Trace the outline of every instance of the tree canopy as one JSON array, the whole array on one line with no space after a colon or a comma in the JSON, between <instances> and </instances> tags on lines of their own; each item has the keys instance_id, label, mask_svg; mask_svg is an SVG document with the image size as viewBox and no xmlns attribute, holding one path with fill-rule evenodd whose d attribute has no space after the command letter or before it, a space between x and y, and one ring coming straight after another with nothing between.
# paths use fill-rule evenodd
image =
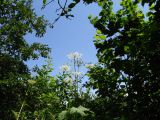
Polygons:
<instances>
[{"instance_id":1,"label":"tree canopy","mask_svg":"<svg viewBox=\"0 0 160 120\"><path fill-rule=\"evenodd\" d=\"M11 119L10 116L11 109L15 109L18 107L19 103L20 100L23 99L25 92L25 86L24 81L28 79L30 76L30 71L25 63L25 61L32 59L38 59L39 56L46 57L50 51L50 50L47 45L43 45L39 43L37 43L29 44L25 38L25 35L29 33L34 33L38 37L42 37L43 35L46 31L46 25L48 24L46 20L44 20L43 16L39 17L37 16L32 7L32 0L26 0L28 1L20 0L15 0L11 1L1 0L0 3L0 58L0 93L1 97L0 102L0 106L1 110L0 111L0 115L1 119Z\"/></svg>"},{"instance_id":2,"label":"tree canopy","mask_svg":"<svg viewBox=\"0 0 160 120\"><path fill-rule=\"evenodd\" d=\"M159 107L160 106L158 101L160 101L159 92L160 86L159 82L160 78L160 67L156 65L158 64L160 60L159 51L160 53L159 44L160 44L159 39L159 17L159 1L142 1L142 5L149 2L149 9L145 16L143 9L140 9L139 4L140 1L124 0L120 1L121 9L114 13L113 8L114 2L109 0L107 1L99 1L99 6L101 6L102 10L99 15L100 16L94 18L90 17L91 22L97 30L94 43L98 51L97 56L99 60L100 66L90 71L89 74L91 81L91 86L96 89L99 96L100 101L102 102L99 106L97 113L98 119L127 119L131 120L152 119L158 119L160 110Z\"/></svg>"}]
</instances>

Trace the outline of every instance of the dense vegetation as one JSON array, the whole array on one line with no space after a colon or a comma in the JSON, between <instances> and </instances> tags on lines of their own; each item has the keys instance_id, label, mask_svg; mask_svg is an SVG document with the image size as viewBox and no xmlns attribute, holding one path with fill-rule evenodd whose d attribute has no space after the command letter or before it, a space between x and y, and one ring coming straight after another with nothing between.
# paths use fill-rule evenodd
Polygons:
<instances>
[{"instance_id":1,"label":"dense vegetation","mask_svg":"<svg viewBox=\"0 0 160 120\"><path fill-rule=\"evenodd\" d=\"M97 57L99 61L96 65L84 63L80 54L76 52L70 54L68 57L71 61L72 65L65 64L61 66L62 73L56 76L52 76L49 74L53 71L52 66L51 58L49 58L50 48L46 45L38 43L29 44L25 38L25 34L34 33L36 37L43 37L49 24L42 16L38 17L34 11L32 5L32 0L15 0L11 1L1 0L0 3L0 83L0 119L5 120L10 120L14 119L19 120L83 120L87 119L90 120L157 120L160 116L160 69L159 65L160 59L160 43L159 39L160 33L160 0L122 0L120 3L121 8L116 12L113 10L114 6L114 0L83 0L85 4L97 3L101 9L99 16L95 17L89 16L89 19L97 31L95 35L94 45L97 49ZM81 1L79 0L75 0L68 4L61 5L58 0L60 14L56 21L62 16L68 18L74 16L70 13L76 5ZM38 59L40 57L47 58L46 64L41 67L35 67L31 72L25 61ZM81 74L80 68L86 66L89 71L85 74ZM47 7L48 1L43 0L44 5L43 8ZM149 9L144 12L143 5L147 5ZM83 83L84 76L88 76L88 81Z\"/></svg>"}]
</instances>

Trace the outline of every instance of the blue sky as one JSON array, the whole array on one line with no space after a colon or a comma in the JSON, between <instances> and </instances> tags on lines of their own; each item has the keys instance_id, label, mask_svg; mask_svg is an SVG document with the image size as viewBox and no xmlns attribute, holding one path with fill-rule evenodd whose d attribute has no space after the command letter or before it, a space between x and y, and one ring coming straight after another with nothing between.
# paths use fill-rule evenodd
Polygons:
<instances>
[{"instance_id":1,"label":"blue sky","mask_svg":"<svg viewBox=\"0 0 160 120\"><path fill-rule=\"evenodd\" d=\"M40 42L46 44L48 44L51 49L52 49L51 56L53 59L54 69L54 73L56 73L59 71L59 67L63 64L67 62L68 62L67 55L68 54L72 52L76 51L83 54L83 58L85 62L91 62L96 63L97 61L96 54L96 50L93 43L94 38L93 37L95 33L95 29L90 23L88 19L88 15L92 14L94 15L98 15L100 9L94 4L86 6L82 4L80 4L76 6L76 8L72 11L75 16L72 20L68 20L64 18L62 18L56 23L54 29L48 28L46 34L41 38L37 38L33 35L27 35L26 37L29 42ZM44 15L46 19L50 21L51 23L57 17L55 11L55 4L53 3L49 5L43 10L41 10L42 4L42 3L38 1L34 1L34 6L35 10L38 15ZM29 66L31 67L36 64L40 65L44 64L43 60L41 59L37 61L31 61L29 62Z\"/></svg>"},{"instance_id":2,"label":"blue sky","mask_svg":"<svg viewBox=\"0 0 160 120\"><path fill-rule=\"evenodd\" d=\"M75 17L71 20L68 20L64 18L62 18L56 23L54 29L48 28L46 34L41 38L37 38L33 35L27 35L26 37L29 42L40 42L46 44L48 44L51 49L52 49L51 56L53 58L54 70L54 74L58 73L59 69L60 66L65 63L68 62L67 55L68 54L72 52L76 51L83 54L83 59L85 62L89 62L96 63L97 61L96 54L96 50L93 43L94 38L93 37L95 33L96 29L92 26L88 19L88 16L91 15L95 16L99 14L100 8L95 4L87 5L87 6L81 3L82 4L79 4L74 8L72 13L73 13ZM42 4L42 0L39 0L41 1L35 0L33 4L35 11L38 15L44 15L46 19L50 21L51 22L53 22L56 17L57 17L55 11L57 7L58 6L54 3L49 4L45 9L41 10ZM37 64L39 66L45 63L42 61L44 60L40 59L37 61L32 61L28 62L29 66L31 67ZM115 11L119 9L120 8L119 3L120 0L117 0L114 5L114 9Z\"/></svg>"}]
</instances>

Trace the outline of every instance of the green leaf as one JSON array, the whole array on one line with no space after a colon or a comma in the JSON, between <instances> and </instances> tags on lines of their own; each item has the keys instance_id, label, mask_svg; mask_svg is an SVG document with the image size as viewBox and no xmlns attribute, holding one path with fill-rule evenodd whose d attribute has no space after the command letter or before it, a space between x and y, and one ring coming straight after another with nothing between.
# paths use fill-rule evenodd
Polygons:
<instances>
[{"instance_id":1,"label":"green leaf","mask_svg":"<svg viewBox=\"0 0 160 120\"><path fill-rule=\"evenodd\" d=\"M71 3L71 5L70 3L68 7L70 8L73 8L76 4L77 3Z\"/></svg>"},{"instance_id":2,"label":"green leaf","mask_svg":"<svg viewBox=\"0 0 160 120\"><path fill-rule=\"evenodd\" d=\"M66 111L62 111L58 116L59 119L57 120L66 120L68 111L64 110Z\"/></svg>"},{"instance_id":3,"label":"green leaf","mask_svg":"<svg viewBox=\"0 0 160 120\"><path fill-rule=\"evenodd\" d=\"M150 10L154 10L155 4L153 2L149 8Z\"/></svg>"},{"instance_id":4,"label":"green leaf","mask_svg":"<svg viewBox=\"0 0 160 120\"><path fill-rule=\"evenodd\" d=\"M36 83L36 81L34 80L28 80L28 83L32 85Z\"/></svg>"},{"instance_id":5,"label":"green leaf","mask_svg":"<svg viewBox=\"0 0 160 120\"><path fill-rule=\"evenodd\" d=\"M90 15L89 14L88 19L91 19L92 17L92 15Z\"/></svg>"},{"instance_id":6,"label":"green leaf","mask_svg":"<svg viewBox=\"0 0 160 120\"><path fill-rule=\"evenodd\" d=\"M15 112L13 109L12 112L14 115L15 119L18 119L18 112Z\"/></svg>"},{"instance_id":7,"label":"green leaf","mask_svg":"<svg viewBox=\"0 0 160 120\"><path fill-rule=\"evenodd\" d=\"M47 0L43 0L43 4L45 5Z\"/></svg>"}]
</instances>

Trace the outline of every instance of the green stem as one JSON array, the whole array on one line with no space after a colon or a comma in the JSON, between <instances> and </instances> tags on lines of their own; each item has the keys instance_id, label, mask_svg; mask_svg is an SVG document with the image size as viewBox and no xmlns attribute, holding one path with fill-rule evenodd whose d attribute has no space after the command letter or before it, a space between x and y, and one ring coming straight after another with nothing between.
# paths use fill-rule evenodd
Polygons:
<instances>
[{"instance_id":1,"label":"green stem","mask_svg":"<svg viewBox=\"0 0 160 120\"><path fill-rule=\"evenodd\" d=\"M21 113L25 103L25 99L22 104L19 112L18 111L18 116L16 120L19 120Z\"/></svg>"},{"instance_id":2,"label":"green stem","mask_svg":"<svg viewBox=\"0 0 160 120\"><path fill-rule=\"evenodd\" d=\"M25 97L23 101L20 109L18 113L18 116L16 120L19 120L21 113L25 103L25 100L26 96ZM25 95L28 95L27 94L29 90L27 90Z\"/></svg>"}]
</instances>

